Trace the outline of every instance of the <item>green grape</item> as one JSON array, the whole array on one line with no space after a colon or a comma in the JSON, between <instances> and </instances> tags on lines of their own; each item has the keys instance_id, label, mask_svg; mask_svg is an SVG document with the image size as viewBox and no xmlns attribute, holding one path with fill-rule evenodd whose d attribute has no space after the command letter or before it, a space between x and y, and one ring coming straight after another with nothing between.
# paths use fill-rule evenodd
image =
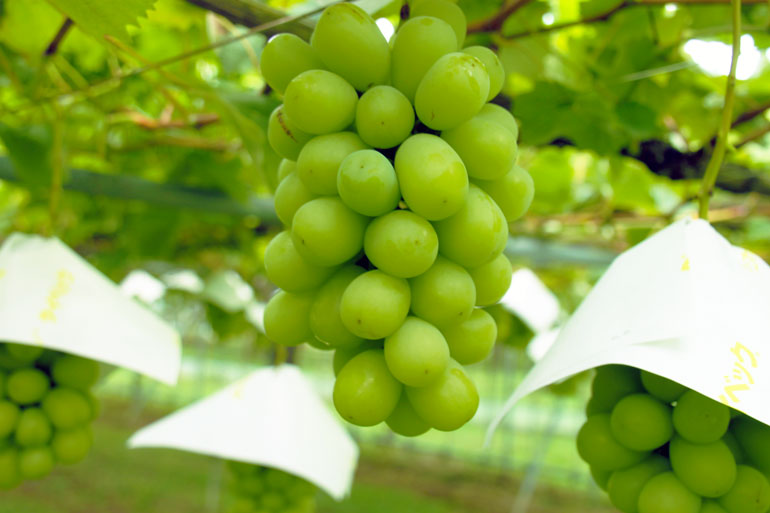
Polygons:
<instances>
[{"instance_id":1,"label":"green grape","mask_svg":"<svg viewBox=\"0 0 770 513\"><path fill-rule=\"evenodd\" d=\"M292 226L292 235L296 250L308 261L317 265L326 266L334 266L348 261L361 251L368 219L350 209L337 197L321 197L310 201L299 208L295 214Z\"/></svg>"},{"instance_id":2,"label":"green grape","mask_svg":"<svg viewBox=\"0 0 770 513\"><path fill-rule=\"evenodd\" d=\"M701 508L699 513L729 513L725 509L720 506L718 502L711 500L703 500Z\"/></svg>"},{"instance_id":3,"label":"green grape","mask_svg":"<svg viewBox=\"0 0 770 513\"><path fill-rule=\"evenodd\" d=\"M770 474L770 427L750 417L743 415L734 419L730 426L732 432L739 445L740 452L745 454L749 461L761 471L766 474ZM730 431L724 436L726 437L730 436ZM725 441L729 446L731 442Z\"/></svg>"},{"instance_id":4,"label":"green grape","mask_svg":"<svg viewBox=\"0 0 770 513\"><path fill-rule=\"evenodd\" d=\"M280 470L276 468L267 468L264 474L264 479L269 488L276 490L282 490L288 488L293 482L295 478L292 475Z\"/></svg>"},{"instance_id":5,"label":"green grape","mask_svg":"<svg viewBox=\"0 0 770 513\"><path fill-rule=\"evenodd\" d=\"M410 316L404 322L399 329L385 339L384 348L385 359L389 369L395 378L405 385L413 387L421 387L426 386L438 380L443 374L447 367L450 355L447 343L441 332L433 325L419 318Z\"/></svg>"},{"instance_id":6,"label":"green grape","mask_svg":"<svg viewBox=\"0 0 770 513\"><path fill-rule=\"evenodd\" d=\"M452 216L434 223L439 242L439 251L441 255L467 268L473 268L481 266L497 258L502 252L508 240L508 226L501 210L489 195L475 185L471 185L469 191L466 202L458 212Z\"/></svg>"},{"instance_id":7,"label":"green grape","mask_svg":"<svg viewBox=\"0 0 770 513\"><path fill-rule=\"evenodd\" d=\"M405 394L403 393L392 414L386 419L386 423L393 432L402 436L411 437L422 435L430 429L430 425L423 420L416 412Z\"/></svg>"},{"instance_id":8,"label":"green grape","mask_svg":"<svg viewBox=\"0 0 770 513\"><path fill-rule=\"evenodd\" d=\"M433 265L438 253L438 238L432 225L422 217L409 211L397 210L391 212L372 221L367 228L364 240L364 248L366 256L376 267L389 274L397 277L408 278L417 276L425 272Z\"/></svg>"},{"instance_id":9,"label":"green grape","mask_svg":"<svg viewBox=\"0 0 770 513\"><path fill-rule=\"evenodd\" d=\"M16 427L20 413L20 409L16 404L9 401L0 401L0 440L4 439L13 433Z\"/></svg>"},{"instance_id":10,"label":"green grape","mask_svg":"<svg viewBox=\"0 0 770 513\"><path fill-rule=\"evenodd\" d=\"M505 71L501 62L496 53L487 47L481 46L472 46L460 50L464 53L477 57L484 65L489 76L490 88L486 101L489 101L501 92L505 78Z\"/></svg>"},{"instance_id":11,"label":"green grape","mask_svg":"<svg viewBox=\"0 0 770 513\"><path fill-rule=\"evenodd\" d=\"M638 513L699 513L701 506L701 498L689 490L670 470L656 475L649 479L640 492L638 506Z\"/></svg>"},{"instance_id":12,"label":"green grape","mask_svg":"<svg viewBox=\"0 0 770 513\"><path fill-rule=\"evenodd\" d=\"M447 130L453 128L470 119L480 111L486 100L489 90L489 77L483 63L477 58L471 55L459 52L453 52L440 57L426 72L416 91L414 103L418 118L427 126L435 130Z\"/></svg>"},{"instance_id":13,"label":"green grape","mask_svg":"<svg viewBox=\"0 0 770 513\"><path fill-rule=\"evenodd\" d=\"M0 399L4 397L5 396L6 384L7 377L6 373L1 370L0 371Z\"/></svg>"},{"instance_id":14,"label":"green grape","mask_svg":"<svg viewBox=\"0 0 770 513\"><path fill-rule=\"evenodd\" d=\"M9 355L18 361L26 364L30 364L39 358L44 353L44 348L39 346L33 346L21 344L7 343L5 349Z\"/></svg>"},{"instance_id":15,"label":"green grape","mask_svg":"<svg viewBox=\"0 0 770 513\"><path fill-rule=\"evenodd\" d=\"M631 466L641 461L647 456L647 452L632 450L619 443L613 436L610 423L610 414L600 413L588 417L586 421L580 429L577 436L577 449L581 458L591 466L605 470L620 470Z\"/></svg>"},{"instance_id":16,"label":"green grape","mask_svg":"<svg viewBox=\"0 0 770 513\"><path fill-rule=\"evenodd\" d=\"M410 14L411 17L424 16L429 16L441 19L450 25L455 33L457 44L457 48L462 48L465 39L467 28L467 21L464 13L460 7L456 4L446 0L420 0L411 5Z\"/></svg>"},{"instance_id":17,"label":"green grape","mask_svg":"<svg viewBox=\"0 0 770 513\"><path fill-rule=\"evenodd\" d=\"M48 475L53 469L55 462L53 453L49 446L41 446L22 449L19 454L19 473L23 479L39 479Z\"/></svg>"},{"instance_id":18,"label":"green grape","mask_svg":"<svg viewBox=\"0 0 770 513\"><path fill-rule=\"evenodd\" d=\"M473 280L476 291L476 306L487 306L495 304L503 297L510 287L513 272L511 263L506 255L502 253L494 259L487 263L475 268L469 269L469 273Z\"/></svg>"},{"instance_id":19,"label":"green grape","mask_svg":"<svg viewBox=\"0 0 770 513\"><path fill-rule=\"evenodd\" d=\"M372 340L387 337L396 331L407 317L411 299L409 283L404 279L391 276L378 270L373 270L360 275L352 281L343 294L340 305L340 312L343 323L351 332L361 337Z\"/></svg>"},{"instance_id":20,"label":"green grape","mask_svg":"<svg viewBox=\"0 0 770 513\"><path fill-rule=\"evenodd\" d=\"M457 38L451 26L443 20L433 17L421 16L409 19L400 26L392 41L392 65L391 78L393 86L402 92L410 102L413 102L416 91L424 75L437 60L444 55L456 51L458 47Z\"/></svg>"},{"instance_id":21,"label":"green grape","mask_svg":"<svg viewBox=\"0 0 770 513\"><path fill-rule=\"evenodd\" d=\"M412 302L411 307L414 314L439 327L464 321L470 318L475 302L475 287L469 273L462 267L444 258L439 256L431 267L424 273L410 280Z\"/></svg>"},{"instance_id":22,"label":"green grape","mask_svg":"<svg viewBox=\"0 0 770 513\"><path fill-rule=\"evenodd\" d=\"M362 343L363 339L350 332L343 323L340 312L341 298L347 287L355 278L364 273L364 269L355 265L348 265L339 270L319 289L312 304L309 315L310 327L315 337L333 348L348 347L356 347Z\"/></svg>"},{"instance_id":23,"label":"green grape","mask_svg":"<svg viewBox=\"0 0 770 513\"><path fill-rule=\"evenodd\" d=\"M324 68L323 64L309 44L294 34L282 33L271 38L264 47L260 57L260 69L263 77L270 87L280 93L284 93L286 88L293 78L305 71Z\"/></svg>"},{"instance_id":24,"label":"green grape","mask_svg":"<svg viewBox=\"0 0 770 513\"><path fill-rule=\"evenodd\" d=\"M92 417L91 406L88 398L83 394L76 390L64 387L59 387L52 390L44 397L41 407L55 428L60 429L69 429L85 424L90 421Z\"/></svg>"},{"instance_id":25,"label":"green grape","mask_svg":"<svg viewBox=\"0 0 770 513\"><path fill-rule=\"evenodd\" d=\"M338 348L334 351L333 362L333 367L334 375L337 376L346 363L352 359L355 356L365 351L372 349L383 349L383 340L364 340L361 344L350 347L346 346Z\"/></svg>"},{"instance_id":26,"label":"green grape","mask_svg":"<svg viewBox=\"0 0 770 513\"><path fill-rule=\"evenodd\" d=\"M678 399L673 411L673 424L676 431L685 439L694 443L709 443L720 439L726 433L730 420L730 408L693 390L688 390Z\"/></svg>"},{"instance_id":27,"label":"green grape","mask_svg":"<svg viewBox=\"0 0 770 513\"><path fill-rule=\"evenodd\" d=\"M269 143L273 150L285 159L296 160L302 148L313 136L299 129L285 113L283 105L279 105L272 112L269 118L267 133Z\"/></svg>"},{"instance_id":28,"label":"green grape","mask_svg":"<svg viewBox=\"0 0 770 513\"><path fill-rule=\"evenodd\" d=\"M364 93L360 98L357 105L355 122L357 131L363 141L373 147L382 149L393 148L405 140L411 133L415 120L415 114L409 99L399 90L391 86L381 85L373 87Z\"/></svg>"},{"instance_id":29,"label":"green grape","mask_svg":"<svg viewBox=\"0 0 770 513\"><path fill-rule=\"evenodd\" d=\"M644 387L651 395L665 402L670 403L675 401L688 389L684 385L647 371L641 370L641 380Z\"/></svg>"},{"instance_id":30,"label":"green grape","mask_svg":"<svg viewBox=\"0 0 770 513\"><path fill-rule=\"evenodd\" d=\"M497 326L492 316L482 309L473 309L469 318L463 322L443 326L441 330L449 347L451 357L459 363L466 365L480 362L488 356L494 346L497 336Z\"/></svg>"},{"instance_id":31,"label":"green grape","mask_svg":"<svg viewBox=\"0 0 770 513\"><path fill-rule=\"evenodd\" d=\"M624 513L638 513L638 501L640 493L645 484L654 476L670 469L668 460L660 455L652 454L646 459L639 463L628 468L612 472L607 483L608 496L612 504Z\"/></svg>"},{"instance_id":32,"label":"green grape","mask_svg":"<svg viewBox=\"0 0 770 513\"><path fill-rule=\"evenodd\" d=\"M319 350L326 351L330 351L334 349L332 346L320 340L314 336L307 340L306 342L309 346Z\"/></svg>"},{"instance_id":33,"label":"green grape","mask_svg":"<svg viewBox=\"0 0 770 513\"><path fill-rule=\"evenodd\" d=\"M611 426L613 435L618 442L631 449L643 451L653 450L663 445L671 439L673 431L671 408L667 405L647 394L631 394L621 399L614 407L611 414Z\"/></svg>"},{"instance_id":34,"label":"green grape","mask_svg":"<svg viewBox=\"0 0 770 513\"><path fill-rule=\"evenodd\" d=\"M590 466L589 469L591 475L594 481L601 490L607 491L609 480L614 472L605 470Z\"/></svg>"},{"instance_id":35,"label":"green grape","mask_svg":"<svg viewBox=\"0 0 770 513\"><path fill-rule=\"evenodd\" d=\"M87 397L89 401L91 413L91 420L97 419L101 413L102 409L102 406L99 400L92 394L88 392Z\"/></svg>"},{"instance_id":36,"label":"green grape","mask_svg":"<svg viewBox=\"0 0 770 513\"><path fill-rule=\"evenodd\" d=\"M274 237L265 249L264 260L266 275L275 285L284 290L291 292L302 292L316 289L322 284L335 272L336 268L320 266L310 263L297 252L290 231L283 231Z\"/></svg>"},{"instance_id":37,"label":"green grape","mask_svg":"<svg viewBox=\"0 0 770 513\"><path fill-rule=\"evenodd\" d=\"M64 355L55 361L51 368L53 380L56 384L60 386L73 388L82 391L87 391L98 381L100 373L99 363L93 360L73 355Z\"/></svg>"},{"instance_id":38,"label":"green grape","mask_svg":"<svg viewBox=\"0 0 770 513\"><path fill-rule=\"evenodd\" d=\"M0 490L6 490L16 487L21 481L21 477L19 473L19 451L14 447L10 447L0 450Z\"/></svg>"},{"instance_id":39,"label":"green grape","mask_svg":"<svg viewBox=\"0 0 770 513\"><path fill-rule=\"evenodd\" d=\"M593 407L592 412L597 413L610 413L619 400L628 395L642 391L642 387L639 375L639 370L635 368L621 365L606 365L597 368L596 372L592 385L592 398L589 403Z\"/></svg>"},{"instance_id":40,"label":"green grape","mask_svg":"<svg viewBox=\"0 0 770 513\"><path fill-rule=\"evenodd\" d=\"M672 468L677 477L692 491L704 497L716 498L728 492L735 482L736 476L736 463L730 450L724 442L720 441L704 444L693 444L678 436L672 438L669 448L669 455Z\"/></svg>"},{"instance_id":41,"label":"green grape","mask_svg":"<svg viewBox=\"0 0 770 513\"><path fill-rule=\"evenodd\" d=\"M388 80L390 69L390 49L387 41L372 18L361 8L353 4L341 3L326 8L317 23L311 38L311 45L328 68L342 76L359 91L365 91L375 85L384 83Z\"/></svg>"},{"instance_id":42,"label":"green grape","mask_svg":"<svg viewBox=\"0 0 770 513\"><path fill-rule=\"evenodd\" d=\"M468 191L468 176L463 162L454 150L441 138L428 134L417 134L408 138L399 148L395 157L395 169L403 198L411 210L429 220L433 221L446 218L454 214L463 207Z\"/></svg>"},{"instance_id":43,"label":"green grape","mask_svg":"<svg viewBox=\"0 0 770 513\"><path fill-rule=\"evenodd\" d=\"M352 358L340 371L335 382L333 393L333 402L339 414L350 423L361 426L373 426L387 419L395 409L402 391L402 385L389 371L382 350L368 350Z\"/></svg>"},{"instance_id":44,"label":"green grape","mask_svg":"<svg viewBox=\"0 0 770 513\"><path fill-rule=\"evenodd\" d=\"M497 180L487 181L480 180L473 182L493 198L495 202L500 208L508 223L515 221L525 214L529 208L534 197L534 183L529 173L519 165L514 165L512 169L501 178Z\"/></svg>"},{"instance_id":45,"label":"green grape","mask_svg":"<svg viewBox=\"0 0 770 513\"><path fill-rule=\"evenodd\" d=\"M26 368L14 371L8 376L6 385L8 397L17 404L22 405L27 405L39 402L47 392L50 387L49 377L43 372L34 368Z\"/></svg>"},{"instance_id":46,"label":"green grape","mask_svg":"<svg viewBox=\"0 0 770 513\"><path fill-rule=\"evenodd\" d=\"M478 409L479 399L477 389L460 364L450 359L447 369L443 375L436 381L428 386L418 388L406 387L406 394L416 413L432 427L441 431L452 431L458 429L472 419Z\"/></svg>"},{"instance_id":47,"label":"green grape","mask_svg":"<svg viewBox=\"0 0 770 513\"><path fill-rule=\"evenodd\" d=\"M297 160L297 174L309 190L315 194L322 195L337 195L337 177L340 166L347 157L357 151L367 149L367 145L354 132L339 132L315 137L304 146Z\"/></svg>"},{"instance_id":48,"label":"green grape","mask_svg":"<svg viewBox=\"0 0 770 513\"><path fill-rule=\"evenodd\" d=\"M15 370L27 366L27 364L23 362L18 360L14 357L9 354L7 348L7 344L3 344L5 345L0 345L0 369L11 370Z\"/></svg>"},{"instance_id":49,"label":"green grape","mask_svg":"<svg viewBox=\"0 0 770 513\"><path fill-rule=\"evenodd\" d=\"M442 133L441 137L450 144L463 161L470 177L482 180L497 180L505 176L512 169L518 154L518 149L516 141L512 134L501 125L488 117L476 116L455 127Z\"/></svg>"},{"instance_id":50,"label":"green grape","mask_svg":"<svg viewBox=\"0 0 770 513\"><path fill-rule=\"evenodd\" d=\"M728 448L731 452L737 464L744 463L747 459L746 455L742 447L735 434L731 431L727 431L721 440ZM751 461L755 466L766 474L769 472L765 471L766 466L756 463L756 461ZM754 454L752 452L752 460L757 460L762 458L753 458ZM736 430L734 424L731 424L731 429Z\"/></svg>"},{"instance_id":51,"label":"green grape","mask_svg":"<svg viewBox=\"0 0 770 513\"><path fill-rule=\"evenodd\" d=\"M498 123L510 131L513 135L514 139L518 140L519 128L515 119L509 110L496 104L486 103L477 116L481 117L485 117Z\"/></svg>"},{"instance_id":52,"label":"green grape","mask_svg":"<svg viewBox=\"0 0 770 513\"><path fill-rule=\"evenodd\" d=\"M744 465L738 465L736 475L735 483L731 489L724 495L716 500L728 513L766 513L770 507L770 485L766 477L759 471L751 467Z\"/></svg>"},{"instance_id":53,"label":"green grape","mask_svg":"<svg viewBox=\"0 0 770 513\"><path fill-rule=\"evenodd\" d=\"M271 341L286 346L292 346L300 344L313 337L309 322L309 313L314 297L313 292L297 293L292 293L284 291L280 291L268 301L264 311L264 325L265 333Z\"/></svg>"},{"instance_id":54,"label":"green grape","mask_svg":"<svg viewBox=\"0 0 770 513\"><path fill-rule=\"evenodd\" d=\"M400 199L400 192L394 167L387 158L375 150L366 149L351 153L340 164L336 179L337 189L342 200L349 208L363 215L374 217L382 215L396 208Z\"/></svg>"},{"instance_id":55,"label":"green grape","mask_svg":"<svg viewBox=\"0 0 770 513\"><path fill-rule=\"evenodd\" d=\"M277 175L277 183L280 184L287 177L292 173L296 172L296 161L290 160L283 158L278 166Z\"/></svg>"},{"instance_id":56,"label":"green grape","mask_svg":"<svg viewBox=\"0 0 770 513\"><path fill-rule=\"evenodd\" d=\"M67 430L57 430L54 435L51 444L51 448L57 462L64 464L73 464L82 461L89 453L92 443L92 436L90 430L84 426Z\"/></svg>"},{"instance_id":57,"label":"green grape","mask_svg":"<svg viewBox=\"0 0 770 513\"><path fill-rule=\"evenodd\" d=\"M304 204L318 197L310 191L300 178L296 172L292 172L277 186L274 198L274 205L278 218L287 226L291 226L296 211Z\"/></svg>"},{"instance_id":58,"label":"green grape","mask_svg":"<svg viewBox=\"0 0 770 513\"><path fill-rule=\"evenodd\" d=\"M32 447L46 444L51 438L53 429L48 418L42 410L38 408L27 408L20 413L15 433L15 440L18 445L22 447Z\"/></svg>"},{"instance_id":59,"label":"green grape","mask_svg":"<svg viewBox=\"0 0 770 513\"><path fill-rule=\"evenodd\" d=\"M356 106L358 99L355 89L339 75L325 70L310 70L300 74L293 79L286 88L284 100L284 106L285 112L295 125L305 132L311 134L327 134L342 131L354 121Z\"/></svg>"}]
</instances>

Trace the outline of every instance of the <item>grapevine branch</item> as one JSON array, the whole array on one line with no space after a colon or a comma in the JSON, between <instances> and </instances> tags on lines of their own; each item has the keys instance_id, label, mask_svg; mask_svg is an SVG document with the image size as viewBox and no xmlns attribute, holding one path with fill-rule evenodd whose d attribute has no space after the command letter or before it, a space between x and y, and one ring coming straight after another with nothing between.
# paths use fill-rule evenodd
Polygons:
<instances>
[{"instance_id":1,"label":"grapevine branch","mask_svg":"<svg viewBox=\"0 0 770 513\"><path fill-rule=\"evenodd\" d=\"M741 0L732 0L732 56L730 70L727 81L724 104L720 126L714 151L708 164L699 194L699 216L703 219L708 219L709 200L724 158L727 140L731 125L735 92L737 64L740 52L741 22Z\"/></svg>"},{"instance_id":2,"label":"grapevine branch","mask_svg":"<svg viewBox=\"0 0 770 513\"><path fill-rule=\"evenodd\" d=\"M67 17L64 21L60 28L57 32L53 39L44 52L44 56L50 56L54 55L57 51L61 43L71 28L74 24L71 18Z\"/></svg>"}]
</instances>

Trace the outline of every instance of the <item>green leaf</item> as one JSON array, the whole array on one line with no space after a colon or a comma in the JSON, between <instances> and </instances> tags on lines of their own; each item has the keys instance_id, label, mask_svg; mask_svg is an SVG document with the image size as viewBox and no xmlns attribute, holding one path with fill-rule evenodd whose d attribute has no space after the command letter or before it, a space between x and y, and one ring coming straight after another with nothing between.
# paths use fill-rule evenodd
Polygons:
<instances>
[{"instance_id":1,"label":"green leaf","mask_svg":"<svg viewBox=\"0 0 770 513\"><path fill-rule=\"evenodd\" d=\"M532 211L542 213L550 213L562 211L571 199L572 182L574 173L571 157L575 150L569 148L561 148L549 147L540 151L528 167L535 186L535 194L533 202Z\"/></svg>"},{"instance_id":2,"label":"green leaf","mask_svg":"<svg viewBox=\"0 0 770 513\"><path fill-rule=\"evenodd\" d=\"M126 25L136 24L139 17L144 16L156 0L123 0L115 1L93 0L49 0L54 6L71 19L84 31L100 39L105 35L110 35L125 41L129 40Z\"/></svg>"},{"instance_id":3,"label":"green leaf","mask_svg":"<svg viewBox=\"0 0 770 513\"><path fill-rule=\"evenodd\" d=\"M4 144L17 176L24 183L31 189L39 191L50 186L52 174L51 152L52 140L50 129L40 126L32 126L22 129L13 127L0 123L0 138Z\"/></svg>"}]
</instances>

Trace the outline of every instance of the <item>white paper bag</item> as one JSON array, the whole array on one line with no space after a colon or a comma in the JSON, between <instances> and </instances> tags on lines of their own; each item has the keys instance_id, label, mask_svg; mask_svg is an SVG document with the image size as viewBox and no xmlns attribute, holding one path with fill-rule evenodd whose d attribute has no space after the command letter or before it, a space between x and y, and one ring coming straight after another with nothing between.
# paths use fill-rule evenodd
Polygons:
<instances>
[{"instance_id":1,"label":"white paper bag","mask_svg":"<svg viewBox=\"0 0 770 513\"><path fill-rule=\"evenodd\" d=\"M489 429L488 438L517 401L536 390L584 370L611 363L630 365L665 376L770 425L770 313L770 267L756 255L732 245L703 220L686 219L675 223L619 256L562 329L556 341L513 393Z\"/></svg>"},{"instance_id":2,"label":"white paper bag","mask_svg":"<svg viewBox=\"0 0 770 513\"><path fill-rule=\"evenodd\" d=\"M181 362L181 347L179 335L166 322L125 294L112 282L58 239L15 233L8 237L0 249L0 340L29 345L37 345L78 355L133 370L169 384L176 384Z\"/></svg>"},{"instance_id":3,"label":"white paper bag","mask_svg":"<svg viewBox=\"0 0 770 513\"><path fill-rule=\"evenodd\" d=\"M339 501L350 492L358 457L358 448L351 437L331 413L297 367L287 364L279 367L263 368L218 392L176 412L140 430L132 436L128 443L130 448L147 447L165 447L278 468L312 482Z\"/></svg>"}]
</instances>

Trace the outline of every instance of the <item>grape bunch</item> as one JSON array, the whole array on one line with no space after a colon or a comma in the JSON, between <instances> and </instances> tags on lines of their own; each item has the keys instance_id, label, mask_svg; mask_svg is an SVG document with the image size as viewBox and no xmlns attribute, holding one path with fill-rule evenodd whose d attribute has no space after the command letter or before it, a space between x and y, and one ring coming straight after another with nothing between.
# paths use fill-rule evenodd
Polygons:
<instances>
[{"instance_id":1,"label":"grape bunch","mask_svg":"<svg viewBox=\"0 0 770 513\"><path fill-rule=\"evenodd\" d=\"M231 471L234 496L232 502L226 510L227 513L312 513L315 509L315 501L316 487L303 479L280 470L236 461L228 461L228 467Z\"/></svg>"},{"instance_id":2,"label":"grape bunch","mask_svg":"<svg viewBox=\"0 0 770 513\"><path fill-rule=\"evenodd\" d=\"M496 340L496 322L482 307L496 303L508 289L513 269L504 254L509 224L527 211L533 195L533 182L526 170L516 165L518 126L509 111L488 101L500 92L505 74L496 53L480 45L463 48L467 24L462 10L449 0L417 0L411 4L411 14L388 43L369 14L349 2L330 6L322 13L309 44L290 34L278 34L267 43L260 62L265 81L284 99L269 118L268 141L283 158L275 198L275 211L287 228L271 240L264 253L265 273L282 290L270 299L264 314L265 331L274 342L289 346L307 342L316 347L335 350L334 404L342 417L355 425L372 426L385 421L395 433L413 437L433 428L446 431L458 429L473 417L479 404L478 391L462 366L484 360Z\"/></svg>"},{"instance_id":3,"label":"grape bunch","mask_svg":"<svg viewBox=\"0 0 770 513\"><path fill-rule=\"evenodd\" d=\"M581 458L589 464L596 483L607 492L613 505L625 513L764 513L770 510L770 427L678 383L648 372L621 365L607 365L597 369L592 386L592 395L586 407L587 420L578 433L577 446Z\"/></svg>"},{"instance_id":4,"label":"grape bunch","mask_svg":"<svg viewBox=\"0 0 770 513\"><path fill-rule=\"evenodd\" d=\"M99 365L94 361L37 347L9 343L0 345L0 489L10 489L27 480L43 478L51 472L55 464L74 464L86 457L92 444L91 424L100 407L89 391L99 378Z\"/></svg>"}]
</instances>

